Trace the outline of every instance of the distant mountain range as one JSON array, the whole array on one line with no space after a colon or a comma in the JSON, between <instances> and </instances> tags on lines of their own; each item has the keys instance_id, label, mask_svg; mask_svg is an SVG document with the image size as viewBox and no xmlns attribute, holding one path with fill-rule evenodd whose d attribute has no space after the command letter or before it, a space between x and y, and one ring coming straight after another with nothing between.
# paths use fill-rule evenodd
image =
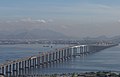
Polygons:
<instances>
[{"instance_id":1,"label":"distant mountain range","mask_svg":"<svg viewBox=\"0 0 120 77\"><path fill-rule=\"evenodd\" d=\"M19 31L21 30L15 31L1 31L0 34L0 39L64 39L71 38L61 33L55 31L49 30L48 30L34 29L32 30L23 30Z\"/></svg>"},{"instance_id":2,"label":"distant mountain range","mask_svg":"<svg viewBox=\"0 0 120 77\"><path fill-rule=\"evenodd\" d=\"M66 39L79 39L80 41L81 38L74 37L70 36L72 37L62 34L62 33L47 29L48 30L38 29L34 29L32 30L23 30L9 31L0 31L0 39L47 39L51 40ZM108 40L116 42L120 42L120 35L109 38L103 35L104 36L94 37L95 38L91 37L86 37L82 39L87 40L95 40L93 41L98 40L107 40L108 42Z\"/></svg>"},{"instance_id":3,"label":"distant mountain range","mask_svg":"<svg viewBox=\"0 0 120 77\"><path fill-rule=\"evenodd\" d=\"M112 37L103 36L99 36L94 38L92 37L86 37L83 39L88 40L103 40L116 42L118 43L119 42L120 44L120 35Z\"/></svg>"}]
</instances>

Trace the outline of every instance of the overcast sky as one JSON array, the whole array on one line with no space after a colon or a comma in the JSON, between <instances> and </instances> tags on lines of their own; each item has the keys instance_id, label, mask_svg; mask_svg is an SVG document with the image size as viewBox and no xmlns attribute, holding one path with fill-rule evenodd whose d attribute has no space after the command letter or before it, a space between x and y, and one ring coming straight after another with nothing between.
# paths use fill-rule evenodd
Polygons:
<instances>
[{"instance_id":1,"label":"overcast sky","mask_svg":"<svg viewBox=\"0 0 120 77\"><path fill-rule=\"evenodd\" d=\"M92 36L92 37L104 35L109 36L113 36L120 35L120 0L0 0L0 31L2 31L22 29L48 29L63 33L69 36L80 37Z\"/></svg>"}]
</instances>

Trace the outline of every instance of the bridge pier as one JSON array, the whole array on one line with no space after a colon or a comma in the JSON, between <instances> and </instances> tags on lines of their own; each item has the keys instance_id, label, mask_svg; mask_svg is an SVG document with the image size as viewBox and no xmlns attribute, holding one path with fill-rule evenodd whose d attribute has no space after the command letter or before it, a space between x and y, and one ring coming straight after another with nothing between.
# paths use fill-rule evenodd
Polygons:
<instances>
[{"instance_id":1,"label":"bridge pier","mask_svg":"<svg viewBox=\"0 0 120 77\"><path fill-rule=\"evenodd\" d=\"M69 56L71 59L72 55L72 48L70 46L69 51Z\"/></svg>"},{"instance_id":2,"label":"bridge pier","mask_svg":"<svg viewBox=\"0 0 120 77\"><path fill-rule=\"evenodd\" d=\"M16 71L16 75L18 75L18 63L16 63L16 69L15 67Z\"/></svg>"},{"instance_id":3,"label":"bridge pier","mask_svg":"<svg viewBox=\"0 0 120 77\"><path fill-rule=\"evenodd\" d=\"M3 65L1 68L1 74L5 75L5 69Z\"/></svg>"},{"instance_id":4,"label":"bridge pier","mask_svg":"<svg viewBox=\"0 0 120 77\"><path fill-rule=\"evenodd\" d=\"M73 49L73 54L74 58L77 53L77 48L75 46Z\"/></svg>"},{"instance_id":5,"label":"bridge pier","mask_svg":"<svg viewBox=\"0 0 120 77\"><path fill-rule=\"evenodd\" d=\"M59 52L59 58L58 59L60 63L61 60L61 51L59 49L58 54Z\"/></svg>"},{"instance_id":6,"label":"bridge pier","mask_svg":"<svg viewBox=\"0 0 120 77\"><path fill-rule=\"evenodd\" d=\"M34 58L32 59L33 63L32 61L33 67L36 67L36 58Z\"/></svg>"},{"instance_id":7,"label":"bridge pier","mask_svg":"<svg viewBox=\"0 0 120 77\"><path fill-rule=\"evenodd\" d=\"M23 74L22 73L22 69L23 71L22 66L22 62L20 60L19 65L19 75Z\"/></svg>"},{"instance_id":8,"label":"bridge pier","mask_svg":"<svg viewBox=\"0 0 120 77\"><path fill-rule=\"evenodd\" d=\"M66 60L66 49L63 50L64 56L64 58L62 59Z\"/></svg>"},{"instance_id":9,"label":"bridge pier","mask_svg":"<svg viewBox=\"0 0 120 77\"><path fill-rule=\"evenodd\" d=\"M44 55L42 55L42 64L41 62L43 68L44 64Z\"/></svg>"},{"instance_id":10,"label":"bridge pier","mask_svg":"<svg viewBox=\"0 0 120 77\"><path fill-rule=\"evenodd\" d=\"M53 58L52 62L54 63L55 57L55 53L53 51L52 55L53 53Z\"/></svg>"},{"instance_id":11,"label":"bridge pier","mask_svg":"<svg viewBox=\"0 0 120 77\"><path fill-rule=\"evenodd\" d=\"M55 60L57 64L58 58L58 51L55 52L56 56L56 59Z\"/></svg>"},{"instance_id":12,"label":"bridge pier","mask_svg":"<svg viewBox=\"0 0 120 77\"><path fill-rule=\"evenodd\" d=\"M22 61L22 65L21 70L24 70L25 65L24 67L24 61Z\"/></svg>"},{"instance_id":13,"label":"bridge pier","mask_svg":"<svg viewBox=\"0 0 120 77\"><path fill-rule=\"evenodd\" d=\"M9 68L10 77L12 74L12 68L11 70L12 66L10 63Z\"/></svg>"},{"instance_id":14,"label":"bridge pier","mask_svg":"<svg viewBox=\"0 0 120 77\"><path fill-rule=\"evenodd\" d=\"M34 61L31 59L29 60L30 66L30 68L33 67L32 62Z\"/></svg>"},{"instance_id":15,"label":"bridge pier","mask_svg":"<svg viewBox=\"0 0 120 77\"><path fill-rule=\"evenodd\" d=\"M81 46L79 47L80 51L80 54L84 53L83 52L83 47Z\"/></svg>"},{"instance_id":16,"label":"bridge pier","mask_svg":"<svg viewBox=\"0 0 120 77\"><path fill-rule=\"evenodd\" d=\"M6 65L6 70L5 68L6 73L5 71L6 75L7 77L9 74L8 70L9 72L8 67L8 65Z\"/></svg>"},{"instance_id":17,"label":"bridge pier","mask_svg":"<svg viewBox=\"0 0 120 77\"><path fill-rule=\"evenodd\" d=\"M0 66L0 73L5 75L8 76L12 76L24 74L26 73L26 69L27 67L29 72L29 68L38 66L38 68L41 64L43 68L45 64L47 67L49 63L50 64L53 63L53 65L56 61L56 64L59 60L59 62L62 61L66 60L72 57L72 56L76 57L74 56L81 56L83 54L91 53L100 51L101 50L114 46L117 46L115 45L79 45L77 46L69 47L59 50L53 51L55 52L44 53L40 55L38 55L31 57L27 58L14 61L9 62L8 64L4 64Z\"/></svg>"},{"instance_id":18,"label":"bridge pier","mask_svg":"<svg viewBox=\"0 0 120 77\"><path fill-rule=\"evenodd\" d=\"M44 55L44 59L42 60L44 60L43 64L46 66L48 66L48 62L49 64L48 60L49 56L48 55L50 54L46 53Z\"/></svg>"},{"instance_id":19,"label":"bridge pier","mask_svg":"<svg viewBox=\"0 0 120 77\"><path fill-rule=\"evenodd\" d=\"M29 68L27 64L27 60L25 60L25 68L24 66L25 70L27 68Z\"/></svg>"},{"instance_id":20,"label":"bridge pier","mask_svg":"<svg viewBox=\"0 0 120 77\"><path fill-rule=\"evenodd\" d=\"M38 56L37 59L37 66L40 66L40 56Z\"/></svg>"},{"instance_id":21,"label":"bridge pier","mask_svg":"<svg viewBox=\"0 0 120 77\"><path fill-rule=\"evenodd\" d=\"M30 68L30 59L27 60L27 66L29 66L25 68Z\"/></svg>"},{"instance_id":22,"label":"bridge pier","mask_svg":"<svg viewBox=\"0 0 120 77\"><path fill-rule=\"evenodd\" d=\"M70 48L67 48L67 59L69 59L70 55L69 57L70 52Z\"/></svg>"},{"instance_id":23,"label":"bridge pier","mask_svg":"<svg viewBox=\"0 0 120 77\"><path fill-rule=\"evenodd\" d=\"M21 62L18 63L19 71L19 76L21 74L21 70L22 66L21 67Z\"/></svg>"},{"instance_id":24,"label":"bridge pier","mask_svg":"<svg viewBox=\"0 0 120 77\"><path fill-rule=\"evenodd\" d=\"M64 50L62 48L62 57L61 58L63 62L64 59Z\"/></svg>"},{"instance_id":25,"label":"bridge pier","mask_svg":"<svg viewBox=\"0 0 120 77\"><path fill-rule=\"evenodd\" d=\"M51 53L49 53L49 62L51 65Z\"/></svg>"},{"instance_id":26,"label":"bridge pier","mask_svg":"<svg viewBox=\"0 0 120 77\"><path fill-rule=\"evenodd\" d=\"M16 69L15 68L15 64L16 63L12 64L12 71L13 71L12 75L15 76Z\"/></svg>"}]
</instances>

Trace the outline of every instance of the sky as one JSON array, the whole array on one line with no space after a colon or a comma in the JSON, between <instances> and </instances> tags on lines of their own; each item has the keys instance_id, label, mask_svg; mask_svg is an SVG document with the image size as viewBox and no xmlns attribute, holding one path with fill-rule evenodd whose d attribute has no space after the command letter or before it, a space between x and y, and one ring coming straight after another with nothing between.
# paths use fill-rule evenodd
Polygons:
<instances>
[{"instance_id":1,"label":"sky","mask_svg":"<svg viewBox=\"0 0 120 77\"><path fill-rule=\"evenodd\" d=\"M48 29L56 31L64 34L69 36L78 37L85 37L89 36L93 37L105 35L110 37L119 35L120 33L119 28L120 30L120 0L0 0L0 31L4 31L21 29Z\"/></svg>"}]
</instances>

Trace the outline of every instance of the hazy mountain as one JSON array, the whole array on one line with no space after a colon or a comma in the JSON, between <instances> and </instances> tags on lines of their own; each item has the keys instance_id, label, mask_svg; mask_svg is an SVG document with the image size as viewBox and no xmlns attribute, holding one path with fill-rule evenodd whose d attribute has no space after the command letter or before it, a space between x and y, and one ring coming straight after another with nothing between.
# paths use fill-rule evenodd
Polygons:
<instances>
[{"instance_id":1,"label":"hazy mountain","mask_svg":"<svg viewBox=\"0 0 120 77\"><path fill-rule=\"evenodd\" d=\"M110 39L114 41L116 42L119 42L120 44L120 35L116 36L115 36Z\"/></svg>"},{"instance_id":2,"label":"hazy mountain","mask_svg":"<svg viewBox=\"0 0 120 77\"><path fill-rule=\"evenodd\" d=\"M14 31L1 31L0 34L0 39L64 39L69 38L69 37L61 33L54 31L46 29L48 30L34 29L32 30L28 30Z\"/></svg>"},{"instance_id":3,"label":"hazy mountain","mask_svg":"<svg viewBox=\"0 0 120 77\"><path fill-rule=\"evenodd\" d=\"M106 40L111 39L106 36L104 34L103 36L93 37L86 37L83 39L88 40Z\"/></svg>"}]
</instances>

